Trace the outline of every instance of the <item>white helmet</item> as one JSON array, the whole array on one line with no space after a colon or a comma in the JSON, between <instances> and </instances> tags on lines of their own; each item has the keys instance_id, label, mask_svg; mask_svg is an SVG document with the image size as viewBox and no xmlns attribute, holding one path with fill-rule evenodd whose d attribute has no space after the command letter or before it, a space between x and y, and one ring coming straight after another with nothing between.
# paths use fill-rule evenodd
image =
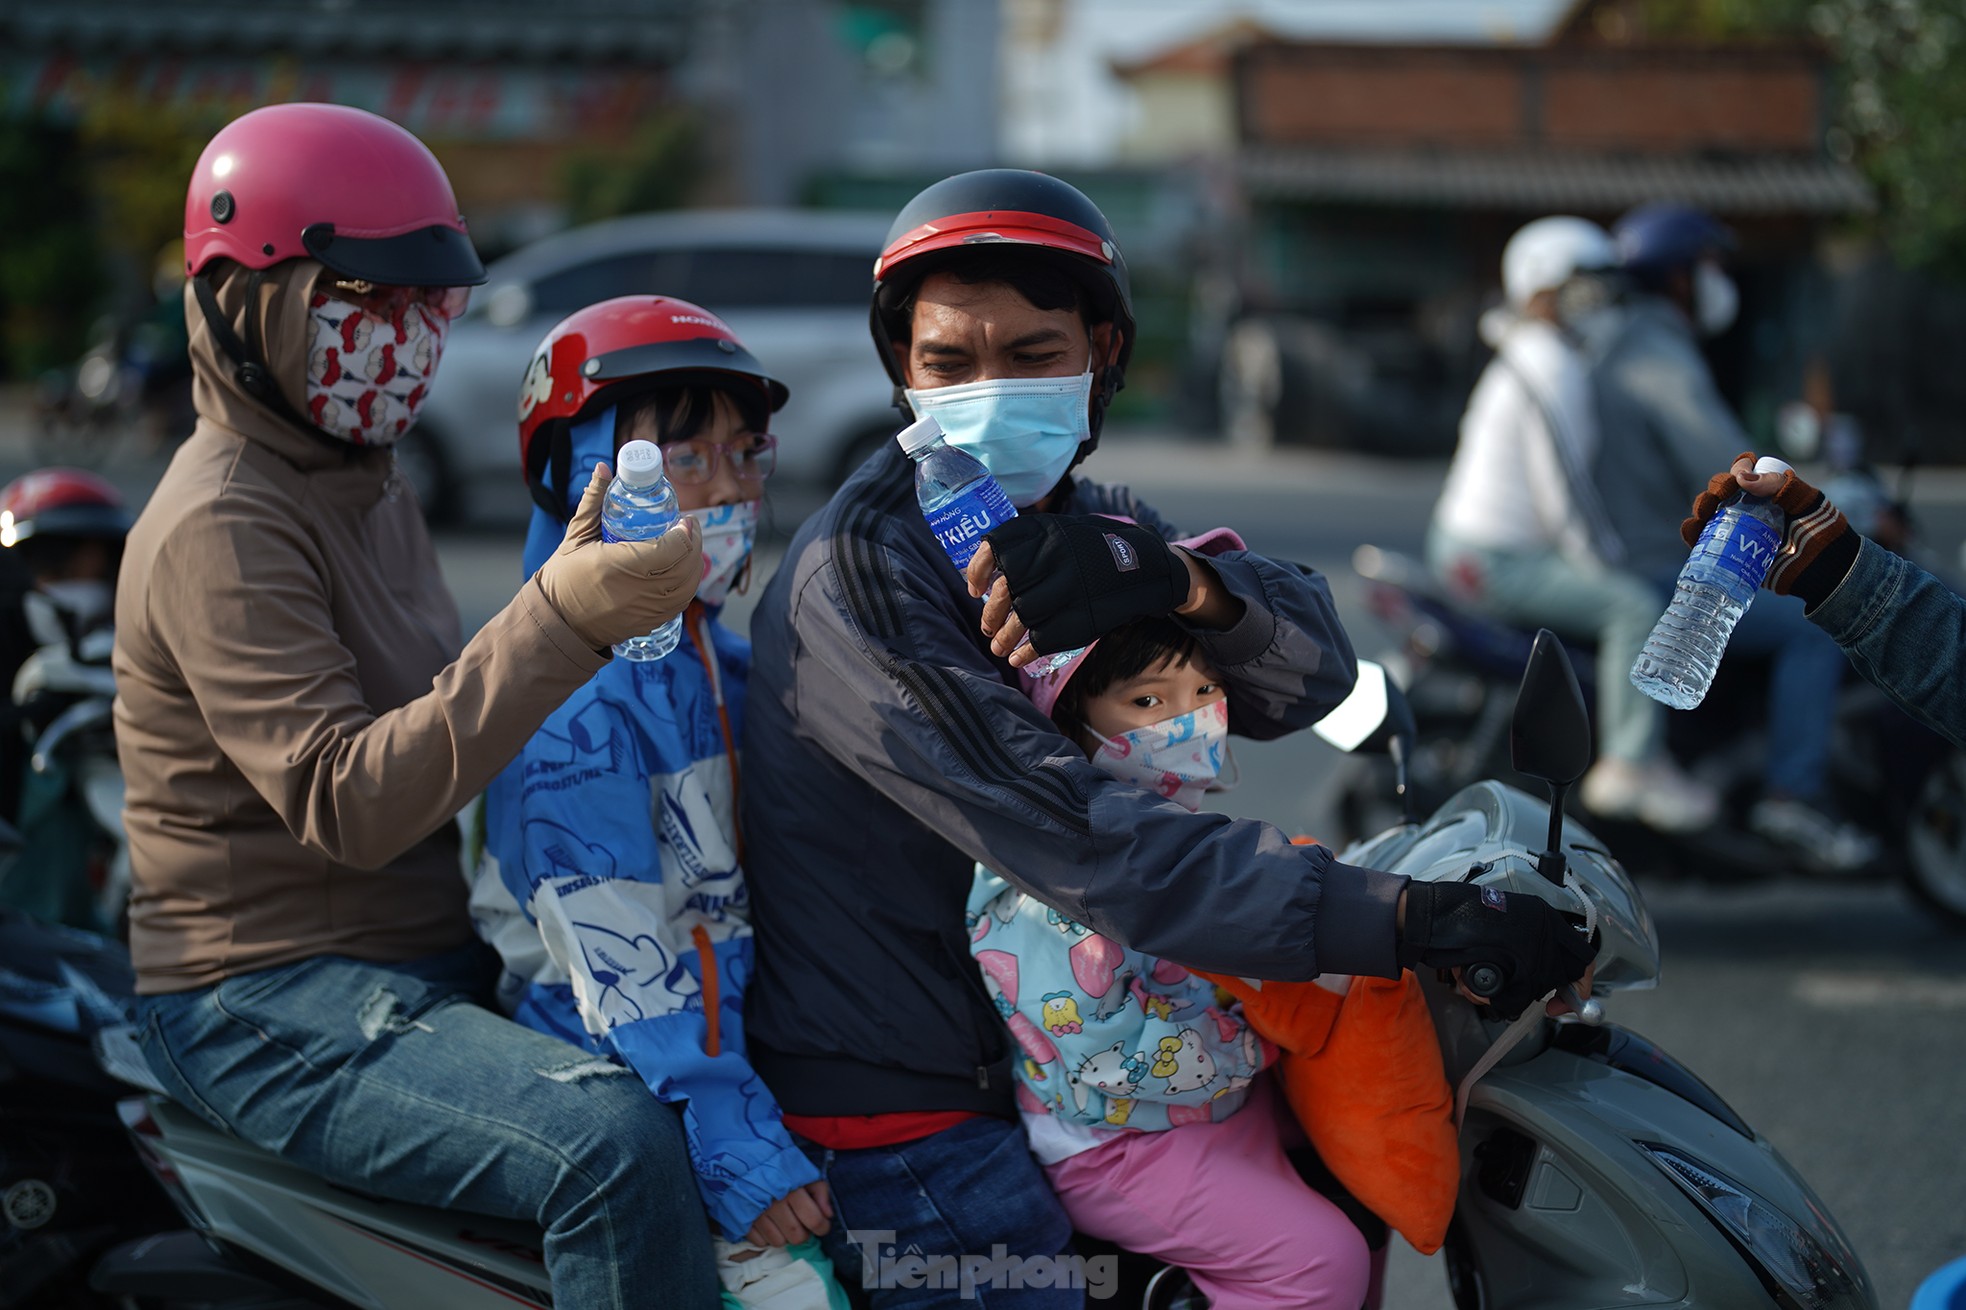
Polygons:
<instances>
[{"instance_id":1,"label":"white helmet","mask_svg":"<svg viewBox=\"0 0 1966 1310\"><path fill-rule=\"evenodd\" d=\"M1616 267L1617 250L1608 233L1598 225L1577 217L1555 216L1532 221L1514 234L1505 247L1502 259L1503 288L1509 304L1519 309L1538 293L1559 287L1577 272Z\"/></svg>"}]
</instances>

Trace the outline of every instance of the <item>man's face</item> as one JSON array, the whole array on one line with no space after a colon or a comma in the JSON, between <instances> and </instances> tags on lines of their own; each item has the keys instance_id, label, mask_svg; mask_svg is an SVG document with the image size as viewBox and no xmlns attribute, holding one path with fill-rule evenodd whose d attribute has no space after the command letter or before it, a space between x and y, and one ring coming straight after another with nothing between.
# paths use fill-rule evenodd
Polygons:
<instances>
[{"instance_id":1,"label":"man's face","mask_svg":"<svg viewBox=\"0 0 1966 1310\"><path fill-rule=\"evenodd\" d=\"M891 344L908 387L921 390L994 379L1078 376L1087 370L1089 360L1109 361L1113 347L1113 326L1109 323L1088 328L1077 308L1037 309L1010 285L999 282L966 284L947 273L932 273L923 280L915 299L910 342Z\"/></svg>"}]
</instances>

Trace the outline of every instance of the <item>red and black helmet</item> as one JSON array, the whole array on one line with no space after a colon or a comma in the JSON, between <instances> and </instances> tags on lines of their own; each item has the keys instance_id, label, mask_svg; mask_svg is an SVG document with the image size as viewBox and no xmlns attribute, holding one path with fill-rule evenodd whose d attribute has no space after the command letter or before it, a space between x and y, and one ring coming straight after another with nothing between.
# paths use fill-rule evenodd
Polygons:
<instances>
[{"instance_id":1,"label":"red and black helmet","mask_svg":"<svg viewBox=\"0 0 1966 1310\"><path fill-rule=\"evenodd\" d=\"M1136 335L1126 266L1106 217L1082 192L1055 177L1023 169L985 169L954 175L924 189L904 207L892 225L874 269L875 279L870 325L882 363L897 387L906 385L888 344L906 335L909 325L899 321L900 309L922 278L964 250L987 246L1026 246L1038 257L1055 261L1088 291L1097 319L1113 321L1122 333L1121 352L1100 383L1102 403L1121 387Z\"/></svg>"},{"instance_id":2,"label":"red and black helmet","mask_svg":"<svg viewBox=\"0 0 1966 1310\"><path fill-rule=\"evenodd\" d=\"M549 462L571 462L569 427L653 383L658 375L669 385L751 385L762 390L773 413L785 405L789 392L783 384L770 376L718 316L699 306L673 297L638 295L605 300L575 312L549 331L538 347L522 382L517 409L522 469L537 502L564 520L566 511L546 483ZM566 486L568 469L553 470L562 490Z\"/></svg>"},{"instance_id":3,"label":"red and black helmet","mask_svg":"<svg viewBox=\"0 0 1966 1310\"><path fill-rule=\"evenodd\" d=\"M133 521L118 490L98 475L74 468L56 467L35 470L18 478L0 489L0 547L11 548L35 537L122 541Z\"/></svg>"}]
</instances>

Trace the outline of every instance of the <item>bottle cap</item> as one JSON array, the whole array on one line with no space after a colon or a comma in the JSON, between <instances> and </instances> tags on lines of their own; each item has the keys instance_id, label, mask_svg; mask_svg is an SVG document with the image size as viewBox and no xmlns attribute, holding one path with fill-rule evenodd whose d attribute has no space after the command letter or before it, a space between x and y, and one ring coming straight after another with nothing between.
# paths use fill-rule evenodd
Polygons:
<instances>
[{"instance_id":1,"label":"bottle cap","mask_svg":"<svg viewBox=\"0 0 1966 1310\"><path fill-rule=\"evenodd\" d=\"M1791 465L1778 457L1772 456L1762 456L1757 461L1753 471L1757 474L1766 474L1771 473L1779 475L1792 471Z\"/></svg>"},{"instance_id":2,"label":"bottle cap","mask_svg":"<svg viewBox=\"0 0 1966 1310\"><path fill-rule=\"evenodd\" d=\"M944 437L944 431L933 415L925 415L901 430L895 438L905 454L913 457Z\"/></svg>"},{"instance_id":3,"label":"bottle cap","mask_svg":"<svg viewBox=\"0 0 1966 1310\"><path fill-rule=\"evenodd\" d=\"M647 487L661 480L663 473L663 461L659 447L655 443L644 440L634 440L623 444L617 455L616 471L619 478L632 488Z\"/></svg>"}]
</instances>

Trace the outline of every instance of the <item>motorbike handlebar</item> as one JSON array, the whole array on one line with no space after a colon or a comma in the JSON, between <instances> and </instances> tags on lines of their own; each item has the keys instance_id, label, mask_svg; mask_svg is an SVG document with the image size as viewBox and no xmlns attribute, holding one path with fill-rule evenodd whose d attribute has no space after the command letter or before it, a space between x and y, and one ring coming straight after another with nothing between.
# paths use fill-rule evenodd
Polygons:
<instances>
[{"instance_id":1,"label":"motorbike handlebar","mask_svg":"<svg viewBox=\"0 0 1966 1310\"><path fill-rule=\"evenodd\" d=\"M1463 967L1460 981L1473 994L1484 999L1491 999L1500 992L1507 982L1507 972L1499 965L1488 962L1479 962ZM1604 1008L1595 998L1582 996L1573 984L1566 984L1557 990L1557 996L1567 1002L1578 1021L1590 1026L1600 1026L1604 1020Z\"/></svg>"}]
</instances>

